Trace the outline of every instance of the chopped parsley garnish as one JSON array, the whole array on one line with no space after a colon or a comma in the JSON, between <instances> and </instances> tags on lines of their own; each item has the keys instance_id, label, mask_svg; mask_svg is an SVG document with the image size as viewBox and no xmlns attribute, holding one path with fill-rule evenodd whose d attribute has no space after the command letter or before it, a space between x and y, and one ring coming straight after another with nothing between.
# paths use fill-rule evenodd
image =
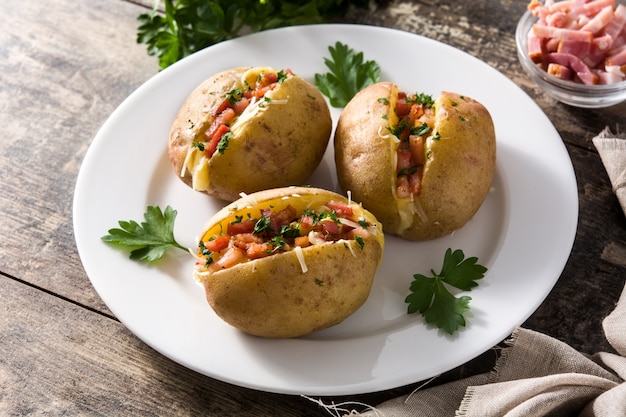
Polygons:
<instances>
[{"instance_id":1,"label":"chopped parsley garnish","mask_svg":"<svg viewBox=\"0 0 626 417\"><path fill-rule=\"evenodd\" d=\"M232 135L232 132L228 132L223 135L222 136L219 141L217 147L218 153L223 154L227 148Z\"/></svg>"},{"instance_id":2,"label":"chopped parsley garnish","mask_svg":"<svg viewBox=\"0 0 626 417\"><path fill-rule=\"evenodd\" d=\"M257 221L254 227L253 233L256 234L260 234L264 232L272 230L271 229L271 221L270 217L262 216Z\"/></svg>"},{"instance_id":3,"label":"chopped parsley garnish","mask_svg":"<svg viewBox=\"0 0 626 417\"><path fill-rule=\"evenodd\" d=\"M278 84L282 84L288 77L289 76L288 72L287 72L283 70L279 70L277 74L278 77L277 82Z\"/></svg>"},{"instance_id":4,"label":"chopped parsley garnish","mask_svg":"<svg viewBox=\"0 0 626 417\"><path fill-rule=\"evenodd\" d=\"M397 178L398 177L405 175L409 176L417 172L418 167L416 166L411 166L409 167L401 168L397 174Z\"/></svg>"},{"instance_id":5,"label":"chopped parsley garnish","mask_svg":"<svg viewBox=\"0 0 626 417\"><path fill-rule=\"evenodd\" d=\"M421 125L413 127L409 130L411 135L421 136L426 134L430 132L430 128L427 123L423 122Z\"/></svg>"},{"instance_id":6,"label":"chopped parsley garnish","mask_svg":"<svg viewBox=\"0 0 626 417\"><path fill-rule=\"evenodd\" d=\"M204 142L194 141L192 145L198 149L203 152L205 151L205 144Z\"/></svg>"},{"instance_id":7,"label":"chopped parsley garnish","mask_svg":"<svg viewBox=\"0 0 626 417\"><path fill-rule=\"evenodd\" d=\"M429 139L437 141L441 139L440 134L441 133L437 132L435 134L429 137Z\"/></svg>"},{"instance_id":8,"label":"chopped parsley garnish","mask_svg":"<svg viewBox=\"0 0 626 417\"><path fill-rule=\"evenodd\" d=\"M432 97L433 96L423 93L417 93L413 96L407 96L406 98L407 102L419 104L421 104L428 108L432 108L433 107L435 102Z\"/></svg>"},{"instance_id":9,"label":"chopped parsley garnish","mask_svg":"<svg viewBox=\"0 0 626 417\"><path fill-rule=\"evenodd\" d=\"M233 105L239 101L242 97L243 91L240 89L234 89L229 91L226 95L228 99L230 104Z\"/></svg>"}]
</instances>

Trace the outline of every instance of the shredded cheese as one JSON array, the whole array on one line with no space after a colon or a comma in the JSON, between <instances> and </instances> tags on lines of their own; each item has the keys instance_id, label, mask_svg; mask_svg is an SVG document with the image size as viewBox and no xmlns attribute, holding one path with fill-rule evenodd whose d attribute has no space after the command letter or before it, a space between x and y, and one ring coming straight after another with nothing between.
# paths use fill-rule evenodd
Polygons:
<instances>
[{"instance_id":1,"label":"shredded cheese","mask_svg":"<svg viewBox=\"0 0 626 417\"><path fill-rule=\"evenodd\" d=\"M294 248L294 251L299 262L302 270L302 273L306 273L308 271L308 267L307 267L302 249L299 245Z\"/></svg>"},{"instance_id":2,"label":"shredded cheese","mask_svg":"<svg viewBox=\"0 0 626 417\"><path fill-rule=\"evenodd\" d=\"M353 257L357 257L356 253L355 253L353 248L352 241L350 240L346 241L344 241L347 245L347 246L351 252L351 253Z\"/></svg>"}]
</instances>

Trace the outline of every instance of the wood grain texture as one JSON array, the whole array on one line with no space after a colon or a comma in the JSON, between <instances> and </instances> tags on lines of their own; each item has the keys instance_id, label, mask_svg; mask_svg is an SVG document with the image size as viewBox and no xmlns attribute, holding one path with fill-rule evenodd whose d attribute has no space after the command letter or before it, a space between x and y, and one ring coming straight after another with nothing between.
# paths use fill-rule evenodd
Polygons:
<instances>
[{"instance_id":1,"label":"wood grain texture","mask_svg":"<svg viewBox=\"0 0 626 417\"><path fill-rule=\"evenodd\" d=\"M0 170L2 177L0 184L0 200L3 218L0 228L1 271L94 308L105 309L83 272L74 241L72 223L72 199L76 177L83 157L98 129L115 108L138 86L159 70L153 58L147 56L143 47L135 44L136 15L143 9L119 0L92 1L88 0L75 1L63 0L45 4L37 1L8 0L0 2L0 14L3 18L3 28L0 34L0 123L4 138L0 143Z\"/></svg>"},{"instance_id":2,"label":"wood grain texture","mask_svg":"<svg viewBox=\"0 0 626 417\"><path fill-rule=\"evenodd\" d=\"M308 399L296 396L271 394L230 385L198 374L170 360L141 342L114 318L94 290L84 272L75 246L72 225L72 198L77 173L90 142L109 115L135 89L159 71L157 60L147 55L144 46L135 44L137 16L151 8L152 0L59 0L43 3L36 0L4 0L0 2L0 128L4 136L0 143L0 326L0 415L94 415L321 416L329 414ZM541 93L523 73L517 61L514 40L515 25L528 4L526 0L473 1L441 0L394 1L365 10L354 9L336 21L391 27L430 37L462 50L490 64L510 78L536 101L559 131L571 157L578 182L580 212L578 229L572 253L563 273L552 292L524 325L555 337L586 353L612 350L602 335L601 319L611 311L626 281L626 222L591 139L606 126L626 130L626 103L601 110L576 109L559 103ZM437 384L488 370L496 358L496 348L434 380ZM403 388L355 396L321 398L325 402L359 401L374 404L414 390L421 382ZM398 47L399 56L411 52ZM523 127L524 115L519 115Z\"/></svg>"}]
</instances>

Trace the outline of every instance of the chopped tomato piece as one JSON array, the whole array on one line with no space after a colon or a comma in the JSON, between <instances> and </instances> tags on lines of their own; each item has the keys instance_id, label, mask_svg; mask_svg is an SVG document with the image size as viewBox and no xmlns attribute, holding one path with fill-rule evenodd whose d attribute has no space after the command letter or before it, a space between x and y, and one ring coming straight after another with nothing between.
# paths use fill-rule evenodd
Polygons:
<instances>
[{"instance_id":1,"label":"chopped tomato piece","mask_svg":"<svg viewBox=\"0 0 626 417\"><path fill-rule=\"evenodd\" d=\"M240 100L233 104L232 108L234 112L236 115L240 115L247 107L250 103L250 99L246 97L242 97Z\"/></svg>"},{"instance_id":2,"label":"chopped tomato piece","mask_svg":"<svg viewBox=\"0 0 626 417\"><path fill-rule=\"evenodd\" d=\"M259 86L263 87L268 86L277 82L278 78L278 74L271 72L267 73L264 73L260 81L257 86L258 87Z\"/></svg>"},{"instance_id":3,"label":"chopped tomato piece","mask_svg":"<svg viewBox=\"0 0 626 417\"><path fill-rule=\"evenodd\" d=\"M325 205L328 207L332 210L341 215L345 217L352 217L353 215L353 211L352 207L345 203L337 201L330 201Z\"/></svg>"},{"instance_id":4,"label":"chopped tomato piece","mask_svg":"<svg viewBox=\"0 0 626 417\"><path fill-rule=\"evenodd\" d=\"M217 149L219 142L223 135L229 132L230 128L225 125L220 125L214 132L205 146L205 155L209 158L214 154Z\"/></svg>"},{"instance_id":5,"label":"chopped tomato piece","mask_svg":"<svg viewBox=\"0 0 626 417\"><path fill-rule=\"evenodd\" d=\"M230 101L227 97L226 99L224 99L212 113L213 116L217 116L219 115L226 109L230 106Z\"/></svg>"}]
</instances>

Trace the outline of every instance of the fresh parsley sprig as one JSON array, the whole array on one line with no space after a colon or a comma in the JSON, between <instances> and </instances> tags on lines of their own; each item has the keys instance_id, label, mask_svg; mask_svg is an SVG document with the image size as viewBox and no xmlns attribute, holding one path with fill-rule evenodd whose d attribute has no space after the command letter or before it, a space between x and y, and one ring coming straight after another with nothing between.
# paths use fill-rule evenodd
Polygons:
<instances>
[{"instance_id":1,"label":"fresh parsley sprig","mask_svg":"<svg viewBox=\"0 0 626 417\"><path fill-rule=\"evenodd\" d=\"M321 92L329 98L331 106L338 108L344 107L359 91L370 85L380 81L380 66L374 61L364 61L364 57L363 52L358 52L346 45L337 41L334 47L330 46L328 48L332 59L324 58L324 61L330 72L323 74L315 74L315 85Z\"/></svg>"},{"instance_id":2,"label":"fresh parsley sprig","mask_svg":"<svg viewBox=\"0 0 626 417\"><path fill-rule=\"evenodd\" d=\"M368 0L249 0L163 0L164 11L159 10L160 0L155 0L153 10L138 16L139 26L137 32L137 43L147 44L147 54L159 57L159 67L164 68L192 53L219 42L237 37L244 33L251 33L279 27L319 23L332 20L346 13L350 5L362 8L369 6ZM382 4L385 0L376 0Z\"/></svg>"},{"instance_id":3,"label":"fresh parsley sprig","mask_svg":"<svg viewBox=\"0 0 626 417\"><path fill-rule=\"evenodd\" d=\"M427 323L433 324L449 334L454 334L459 328L466 325L465 315L469 310L469 303L472 297L466 296L456 297L448 290L447 285L451 286L464 291L469 291L478 285L476 281L484 277L487 268L477 263L478 259L475 257L465 258L463 251L459 250L452 251L449 247L445 254L442 268L439 274L431 270L432 278L421 274L415 274L410 287L411 294L406 297L405 301L408 305L408 313L412 314L418 312L422 315Z\"/></svg>"},{"instance_id":4,"label":"fresh parsley sprig","mask_svg":"<svg viewBox=\"0 0 626 417\"><path fill-rule=\"evenodd\" d=\"M172 248L178 248L187 251L187 248L179 244L174 238L173 229L177 211L168 206L162 212L158 205L156 206L148 206L144 215L145 221L140 224L133 220L127 221L118 221L120 228L113 228L108 231L109 234L102 237L103 241L114 245L130 252L130 259L150 263L162 258L166 251Z\"/></svg>"}]
</instances>

